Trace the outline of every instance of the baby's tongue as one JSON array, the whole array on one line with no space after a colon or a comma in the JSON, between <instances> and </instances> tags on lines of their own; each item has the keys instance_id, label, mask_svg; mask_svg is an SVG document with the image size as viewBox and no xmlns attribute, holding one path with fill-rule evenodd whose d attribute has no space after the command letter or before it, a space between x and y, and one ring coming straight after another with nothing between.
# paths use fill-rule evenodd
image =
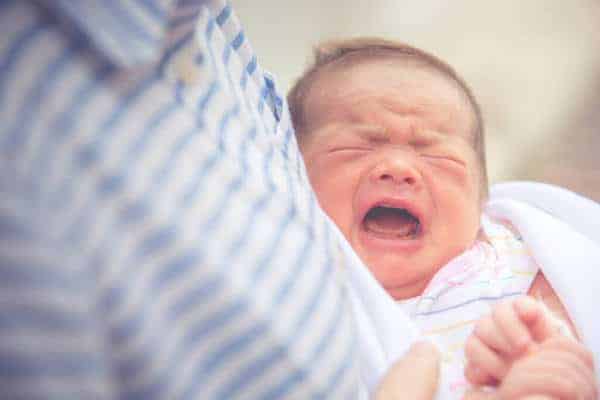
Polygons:
<instances>
[{"instance_id":1,"label":"baby's tongue","mask_svg":"<svg viewBox=\"0 0 600 400\"><path fill-rule=\"evenodd\" d=\"M417 231L417 220L404 210L384 207L377 207L368 213L365 220L365 228L369 231L381 235L391 237L407 237L413 234Z\"/></svg>"}]
</instances>

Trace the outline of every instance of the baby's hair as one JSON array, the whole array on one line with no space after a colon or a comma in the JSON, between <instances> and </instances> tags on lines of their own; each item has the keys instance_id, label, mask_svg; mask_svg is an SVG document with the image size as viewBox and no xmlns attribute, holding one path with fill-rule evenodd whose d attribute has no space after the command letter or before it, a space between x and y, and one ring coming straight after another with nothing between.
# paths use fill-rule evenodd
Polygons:
<instances>
[{"instance_id":1,"label":"baby's hair","mask_svg":"<svg viewBox=\"0 0 600 400\"><path fill-rule=\"evenodd\" d=\"M484 135L484 124L481 109L470 88L451 66L437 57L422 50L404 43L384 39L364 37L323 42L314 48L314 60L289 91L287 98L298 141L302 139L306 125L305 103L312 86L317 79L320 71L327 67L335 64L341 67L379 58L399 58L416 62L439 73L454 83L463 93L471 107L475 118L474 127L472 134L473 146L477 154L480 165L480 178L483 198L487 197L487 178Z\"/></svg>"}]
</instances>

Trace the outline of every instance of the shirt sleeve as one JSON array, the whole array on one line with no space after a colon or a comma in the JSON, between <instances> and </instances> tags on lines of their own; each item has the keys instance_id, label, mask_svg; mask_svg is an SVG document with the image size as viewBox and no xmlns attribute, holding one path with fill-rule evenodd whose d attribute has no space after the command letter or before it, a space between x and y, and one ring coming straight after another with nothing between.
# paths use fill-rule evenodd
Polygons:
<instances>
[{"instance_id":1,"label":"shirt sleeve","mask_svg":"<svg viewBox=\"0 0 600 400\"><path fill-rule=\"evenodd\" d=\"M109 354L105 350L104 327L94 308L94 283L76 267L72 251L56 242L45 232L40 230L40 224L30 219L32 215L22 215L21 206L12 202L25 200L4 195L0 201L0 350L0 399L25 398L29 399L56 398L113 398Z\"/></svg>"},{"instance_id":2,"label":"shirt sleeve","mask_svg":"<svg viewBox=\"0 0 600 400\"><path fill-rule=\"evenodd\" d=\"M353 320L342 276L344 260L338 253L339 243L310 190L285 107L273 83L261 69L231 7L220 1L183 1L173 10L158 58L123 66L98 50L92 37L49 4L39 9L35 2L10 1L0 4L0 114L3 122L0 128L0 300L0 398L236 399L315 398L352 398L360 392ZM122 15L108 9L102 30L126 33ZM126 17L131 18L140 10L131 9ZM128 2L146 7L150 2Z\"/></svg>"}]
</instances>

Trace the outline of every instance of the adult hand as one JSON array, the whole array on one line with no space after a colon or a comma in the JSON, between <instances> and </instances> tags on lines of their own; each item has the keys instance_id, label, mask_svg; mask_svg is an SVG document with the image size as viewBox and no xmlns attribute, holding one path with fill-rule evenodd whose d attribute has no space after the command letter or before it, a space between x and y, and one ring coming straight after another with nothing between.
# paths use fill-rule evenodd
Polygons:
<instances>
[{"instance_id":1,"label":"adult hand","mask_svg":"<svg viewBox=\"0 0 600 400\"><path fill-rule=\"evenodd\" d=\"M557 337L546 340L535 352L516 361L512 366L502 381L497 391L487 392L476 389L466 395L465 400L526 400L537 399L572 400L598 400L598 394L591 352L580 343L568 338Z\"/></svg>"},{"instance_id":2,"label":"adult hand","mask_svg":"<svg viewBox=\"0 0 600 400\"><path fill-rule=\"evenodd\" d=\"M406 355L392 366L382 380L376 392L375 397L376 400L401 400L405 399L418 400L433 400L437 391L439 376L440 354L436 347L430 343L426 342L419 342L412 346Z\"/></svg>"}]
</instances>

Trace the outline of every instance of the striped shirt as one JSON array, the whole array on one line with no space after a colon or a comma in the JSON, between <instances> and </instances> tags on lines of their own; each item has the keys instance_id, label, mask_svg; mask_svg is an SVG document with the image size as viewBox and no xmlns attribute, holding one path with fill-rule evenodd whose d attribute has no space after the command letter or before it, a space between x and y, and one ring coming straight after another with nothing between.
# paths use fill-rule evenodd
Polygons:
<instances>
[{"instance_id":1,"label":"striped shirt","mask_svg":"<svg viewBox=\"0 0 600 400\"><path fill-rule=\"evenodd\" d=\"M354 398L359 389L356 347L347 290L340 284L344 261L336 234L314 200L296 144L285 101L278 93L272 78L262 70L230 6L219 0L40 1L4 0L0 4L0 399L201 399Z\"/></svg>"}]
</instances>

